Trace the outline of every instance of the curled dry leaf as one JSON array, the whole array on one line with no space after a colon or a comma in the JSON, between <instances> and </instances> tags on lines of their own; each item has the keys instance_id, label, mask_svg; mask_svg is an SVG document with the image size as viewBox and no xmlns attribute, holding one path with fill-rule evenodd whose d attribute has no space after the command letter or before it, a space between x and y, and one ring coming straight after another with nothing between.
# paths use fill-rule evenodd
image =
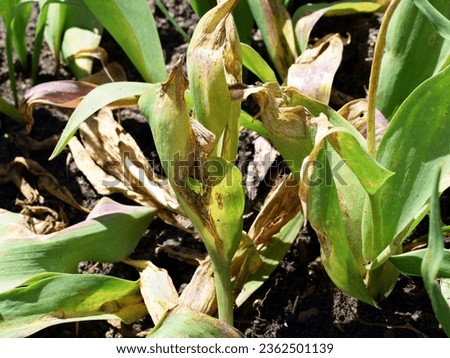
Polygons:
<instances>
[{"instance_id":1,"label":"curled dry leaf","mask_svg":"<svg viewBox=\"0 0 450 358\"><path fill-rule=\"evenodd\" d=\"M44 235L59 231L67 227L69 222L66 214L60 206L58 211L57 211L45 206L35 206L27 205L24 201L17 200L15 205L20 205L22 209L20 214L24 217L27 222L29 226L30 230L39 235Z\"/></svg>"},{"instance_id":2,"label":"curled dry leaf","mask_svg":"<svg viewBox=\"0 0 450 358\"><path fill-rule=\"evenodd\" d=\"M187 60L187 70L190 88L192 92L196 119L215 135L214 154L231 161L235 159L237 146L238 130L238 120L240 113L240 103L232 101L229 95L228 85L242 82L242 73L240 45L238 36L231 13L237 4L236 0L222 1L215 7L206 13L199 22L194 32L188 49Z\"/></svg>"},{"instance_id":3,"label":"curled dry leaf","mask_svg":"<svg viewBox=\"0 0 450 358\"><path fill-rule=\"evenodd\" d=\"M214 315L217 310L217 304L215 286L212 263L208 256L205 260L200 263L189 283L184 289L180 297L180 303L185 306L187 306L196 311L210 315Z\"/></svg>"},{"instance_id":4,"label":"curled dry leaf","mask_svg":"<svg viewBox=\"0 0 450 358\"><path fill-rule=\"evenodd\" d=\"M179 299L177 291L174 286L172 281L166 270L159 268L149 261L139 261L128 259L125 262L139 269L140 279L139 283L141 294L144 300L147 309L155 325L157 325L167 312L179 305Z\"/></svg>"},{"instance_id":5,"label":"curled dry leaf","mask_svg":"<svg viewBox=\"0 0 450 358\"><path fill-rule=\"evenodd\" d=\"M45 104L63 108L75 109L84 97L98 85L114 81L125 81L126 77L124 69L118 64L114 62L106 66L100 72L83 78L83 80L75 81L71 80L55 81L46 82L33 87L26 92L23 100L20 105L19 110L30 123L33 124L33 111L35 106ZM136 106L136 99L125 98L121 100L114 102L109 105L110 108L119 108L132 106Z\"/></svg>"},{"instance_id":6,"label":"curled dry leaf","mask_svg":"<svg viewBox=\"0 0 450 358\"><path fill-rule=\"evenodd\" d=\"M291 174L279 182L269 194L259 214L253 223L249 231L249 235L256 246L264 245L276 234L279 232L284 225L297 215L301 207L300 199L298 194L299 184L294 178L295 177Z\"/></svg>"},{"instance_id":7,"label":"curled dry leaf","mask_svg":"<svg viewBox=\"0 0 450 358\"><path fill-rule=\"evenodd\" d=\"M326 37L320 40L312 47L304 51L298 58L295 63L289 69L287 79L287 85L294 87L305 94L323 103L327 104L330 98L333 80L336 72L342 60L343 47L347 44L349 40L344 38L338 34L334 34Z\"/></svg>"},{"instance_id":8,"label":"curled dry leaf","mask_svg":"<svg viewBox=\"0 0 450 358\"><path fill-rule=\"evenodd\" d=\"M89 210L78 204L68 189L58 183L57 179L39 164L33 160L21 157L17 157L8 164L4 164L0 165L0 182L7 182L11 181L15 184L25 197L27 204L37 203L41 204L45 201L41 195L41 191L46 191L53 196L81 211L89 214ZM35 179L35 183L28 182L27 177L31 174Z\"/></svg>"},{"instance_id":9,"label":"curled dry leaf","mask_svg":"<svg viewBox=\"0 0 450 358\"><path fill-rule=\"evenodd\" d=\"M158 214L163 220L173 225L186 229L190 224L180 217L181 211L175 195L167 182L155 174L144 155L135 141L114 119L111 110L104 109L96 116L90 118L80 126L80 134L83 144L74 136L69 143L72 154L79 169L83 172L99 194L108 195L115 193L120 193L141 205L154 207L159 209Z\"/></svg>"}]
</instances>

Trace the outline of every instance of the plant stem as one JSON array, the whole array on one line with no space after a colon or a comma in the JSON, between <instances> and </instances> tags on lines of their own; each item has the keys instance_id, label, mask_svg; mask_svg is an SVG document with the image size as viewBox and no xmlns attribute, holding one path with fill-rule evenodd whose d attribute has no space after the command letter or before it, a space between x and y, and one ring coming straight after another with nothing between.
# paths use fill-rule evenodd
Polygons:
<instances>
[{"instance_id":1,"label":"plant stem","mask_svg":"<svg viewBox=\"0 0 450 358\"><path fill-rule=\"evenodd\" d=\"M386 42L386 37L388 26L394 12L401 0L392 0L392 1L387 9L379 31L375 47L369 83L368 98L367 130L367 136L368 150L371 155L375 156L376 147L375 120L376 97L378 88L381 66L384 51Z\"/></svg>"},{"instance_id":2,"label":"plant stem","mask_svg":"<svg viewBox=\"0 0 450 358\"><path fill-rule=\"evenodd\" d=\"M220 320L227 323L232 326L233 324L233 309L232 288L230 272L229 265L223 265L222 267L218 267L213 260L214 277L215 281L216 293L218 309L218 316Z\"/></svg>"}]
</instances>

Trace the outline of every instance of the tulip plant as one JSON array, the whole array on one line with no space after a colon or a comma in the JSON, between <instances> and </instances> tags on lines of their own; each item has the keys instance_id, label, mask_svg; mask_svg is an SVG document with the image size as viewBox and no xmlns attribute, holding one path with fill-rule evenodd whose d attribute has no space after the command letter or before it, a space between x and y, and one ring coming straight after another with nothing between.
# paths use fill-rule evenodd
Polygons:
<instances>
[{"instance_id":1,"label":"tulip plant","mask_svg":"<svg viewBox=\"0 0 450 358\"><path fill-rule=\"evenodd\" d=\"M316 232L321 248L321 260L330 278L340 289L364 302L376 306L391 292L400 273L422 276L437 316L445 332L450 336L450 317L448 305L449 251L443 248L438 206L439 194L450 186L450 131L448 94L450 90L450 10L446 0L392 0L387 8L376 45L367 99L354 100L337 111L329 106L333 77L339 65L347 39L335 33L309 45L311 29L321 16L379 11L387 2L343 2L309 5L299 8L291 19L284 5L290 1L268 0L253 1L221 0L214 2L191 1L191 5L202 16L190 41L186 57L187 79L183 72L183 59L166 75L158 43L154 58L147 39L156 40L152 22L133 23L133 16L144 8L142 1L131 2L108 0L103 8L96 1L80 0L102 26L112 32L147 82L120 81L98 85L86 81L56 82L32 89L21 107L22 114L30 120L33 106L43 103L75 109L52 155L57 156L67 144L75 149L74 134L99 110L137 104L150 126L157 151L172 191L158 191L149 202L156 208L139 211L144 226L159 211L186 215L205 245L209 258L202 263L185 291L179 296L166 274L152 265L127 259L131 247L124 248L123 255L82 255L52 264L37 254L33 262L26 262L27 272L17 274L11 261L0 267L9 277L0 293L5 302L17 302L45 285L49 298L76 262L84 258L115 261L123 259L140 270L141 278L139 285L145 305L156 326L150 337L204 335L203 326L211 335L240 336L233 328L233 304L241 305L273 270L273 262L281 259L303 224L308 221ZM241 173L235 165L240 125L248 126L267 138L286 160L292 173L274 189L248 233L242 230L245 199ZM103 281L97 285L121 285L123 294L83 317L111 313L127 322L143 313L136 283L123 282L107 283ZM26 334L41 327L32 319L41 318L36 312L50 312L53 320L77 317L83 305L61 309L53 299L51 307L26 306L21 314L26 317L17 324L29 327L15 334ZM250 14L261 31L273 67L247 44L239 41L249 33L239 15ZM403 253L402 243L432 208L428 248ZM95 224L89 219L87 225L54 236L69 246L74 243L71 233L83 233ZM259 104L260 112L253 118L241 110L241 101L250 96ZM250 85L243 85L242 69L243 65L258 76L262 82ZM0 253L22 253L24 245L11 240ZM29 240L48 256L59 247L40 245L45 236ZM177 326L181 321L187 325L193 321L203 322L196 332ZM14 312L0 302L0 318ZM76 277L68 286L93 284ZM217 300L219 322L208 315L214 313L214 296ZM156 282L163 288L159 297L150 289ZM152 28L145 37L139 31L147 25ZM206 283L211 279L213 275L215 294ZM185 297L194 291L197 301ZM127 310L128 304L139 306L137 310ZM40 1L42 9L51 1ZM438 277L445 285L437 286ZM120 301L122 310L113 305Z\"/></svg>"}]
</instances>

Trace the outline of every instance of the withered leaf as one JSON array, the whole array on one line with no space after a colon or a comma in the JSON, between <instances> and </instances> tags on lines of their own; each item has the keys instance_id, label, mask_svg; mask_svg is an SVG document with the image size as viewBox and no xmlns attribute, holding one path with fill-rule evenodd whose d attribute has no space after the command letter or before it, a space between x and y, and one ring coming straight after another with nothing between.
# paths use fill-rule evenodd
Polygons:
<instances>
[{"instance_id":1,"label":"withered leaf","mask_svg":"<svg viewBox=\"0 0 450 358\"><path fill-rule=\"evenodd\" d=\"M334 34L326 37L317 42L314 46L304 51L298 58L295 63L289 69L287 80L287 85L294 87L305 94L325 104L329 102L334 76L341 62L342 58L343 47L347 42L338 34Z\"/></svg>"},{"instance_id":2,"label":"withered leaf","mask_svg":"<svg viewBox=\"0 0 450 358\"><path fill-rule=\"evenodd\" d=\"M25 197L27 204L31 204L36 203L43 204L44 200L41 194L42 191L46 191L55 197L77 209L88 214L89 210L80 205L74 198L70 191L65 187L59 184L58 180L38 163L30 159L20 157L16 157L14 160L7 164L0 165L0 180L3 182L11 181L15 184ZM26 179L27 173L32 175L34 179L34 183L31 183Z\"/></svg>"}]
</instances>

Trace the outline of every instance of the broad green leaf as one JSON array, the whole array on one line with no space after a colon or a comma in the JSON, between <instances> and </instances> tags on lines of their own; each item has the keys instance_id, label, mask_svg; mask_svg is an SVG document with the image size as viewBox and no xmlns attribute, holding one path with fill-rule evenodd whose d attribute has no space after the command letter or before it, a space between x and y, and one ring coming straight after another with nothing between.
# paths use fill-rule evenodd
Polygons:
<instances>
[{"instance_id":1,"label":"broad green leaf","mask_svg":"<svg viewBox=\"0 0 450 358\"><path fill-rule=\"evenodd\" d=\"M70 139L75 133L81 124L90 116L102 108L118 100L130 97L135 97L140 96L152 85L150 84L137 82L115 82L113 83L108 83L97 87L88 93L72 114L50 158L51 159L57 156L64 148Z\"/></svg>"},{"instance_id":2,"label":"broad green leaf","mask_svg":"<svg viewBox=\"0 0 450 358\"><path fill-rule=\"evenodd\" d=\"M422 276L421 267L424 256L426 252L426 249L421 249L419 250L412 251L398 255L392 255L389 259L401 273L405 275L416 276ZM444 255L440 265L438 273L438 277L445 278L450 278L450 250L444 250Z\"/></svg>"},{"instance_id":3,"label":"broad green leaf","mask_svg":"<svg viewBox=\"0 0 450 358\"><path fill-rule=\"evenodd\" d=\"M46 235L36 235L29 229L25 219L20 215L6 211L0 212L0 292L11 289L20 284L35 274L43 272L53 272L76 273L79 262L88 260L106 262L117 262L131 254L156 213L154 209L134 206L127 206L116 203L110 199L104 198L96 206L85 221L55 233Z\"/></svg>"},{"instance_id":4,"label":"broad green leaf","mask_svg":"<svg viewBox=\"0 0 450 358\"><path fill-rule=\"evenodd\" d=\"M422 261L421 270L425 287L430 298L436 316L446 334L450 337L450 304L443 295L438 285L437 280L442 261L444 260L444 240L441 229L439 194L440 170L435 177L434 184L432 189L430 209L430 223L428 245Z\"/></svg>"},{"instance_id":5,"label":"broad green leaf","mask_svg":"<svg viewBox=\"0 0 450 358\"><path fill-rule=\"evenodd\" d=\"M440 12L427 0L413 0L415 4L419 9L428 19L432 23L438 34L447 40L450 40L450 20L446 17Z\"/></svg>"},{"instance_id":6,"label":"broad green leaf","mask_svg":"<svg viewBox=\"0 0 450 358\"><path fill-rule=\"evenodd\" d=\"M4 0L1 7L0 8L0 14L2 17L5 24L9 23L10 20L14 9L20 1L21 0Z\"/></svg>"},{"instance_id":7,"label":"broad green leaf","mask_svg":"<svg viewBox=\"0 0 450 358\"><path fill-rule=\"evenodd\" d=\"M167 316L153 329L147 337L150 338L241 338L242 334L236 329L230 325L206 314L195 311L186 306L182 306L168 312Z\"/></svg>"},{"instance_id":8,"label":"broad green leaf","mask_svg":"<svg viewBox=\"0 0 450 358\"><path fill-rule=\"evenodd\" d=\"M346 218L348 212L343 211L340 205L340 198L335 183L325 148L323 148L317 157L317 164L310 181L308 205L308 217L309 221L316 232L321 246L321 254L322 262L331 280L343 291L369 304L376 306L376 303L369 293L364 281L364 273L361 272L361 267L354 255L346 231Z\"/></svg>"},{"instance_id":9,"label":"broad green leaf","mask_svg":"<svg viewBox=\"0 0 450 358\"><path fill-rule=\"evenodd\" d=\"M304 52L307 48L311 31L319 19L323 16L340 16L358 13L371 13L380 10L381 5L373 2L353 2L340 1L333 3L318 3L312 4L312 3L304 5L297 9L293 16L293 20L295 27L295 31L298 45L301 52Z\"/></svg>"},{"instance_id":10,"label":"broad green leaf","mask_svg":"<svg viewBox=\"0 0 450 358\"><path fill-rule=\"evenodd\" d=\"M195 118L205 127L215 135L214 154L231 161L235 160L237 149L239 132L238 127L238 120L240 113L240 102L232 100L228 86L233 84L242 82L242 71L239 39L232 19L231 12L238 2L233 0L222 2L203 16L196 27L188 48L187 61L187 70L190 88L194 104Z\"/></svg>"},{"instance_id":11,"label":"broad green leaf","mask_svg":"<svg viewBox=\"0 0 450 358\"><path fill-rule=\"evenodd\" d=\"M436 31L427 17L415 6L414 1L402 1L394 13L388 28L385 52L381 66L380 79L377 96L377 107L384 115L390 121L395 113L403 102L417 86L430 77L437 74L445 63L448 63L450 56L450 40L442 38ZM431 4L445 16L450 18L450 7L447 0L431 0Z\"/></svg>"},{"instance_id":12,"label":"broad green leaf","mask_svg":"<svg viewBox=\"0 0 450 358\"><path fill-rule=\"evenodd\" d=\"M278 81L274 72L272 69L256 50L255 50L250 46L244 43L241 43L241 47L242 61L244 66L257 76L263 82L278 82Z\"/></svg>"},{"instance_id":13,"label":"broad green leaf","mask_svg":"<svg viewBox=\"0 0 450 358\"><path fill-rule=\"evenodd\" d=\"M0 97L0 113L2 113L11 118L21 125L26 126L29 124L29 121L25 119L23 115L12 105Z\"/></svg>"},{"instance_id":14,"label":"broad green leaf","mask_svg":"<svg viewBox=\"0 0 450 358\"><path fill-rule=\"evenodd\" d=\"M288 69L295 60L297 55L294 32L291 19L286 9L279 0L254 0L247 1L257 25L260 30L270 58L274 65L280 77L283 79L287 76Z\"/></svg>"},{"instance_id":15,"label":"broad green leaf","mask_svg":"<svg viewBox=\"0 0 450 358\"><path fill-rule=\"evenodd\" d=\"M450 91L450 67L437 75L427 80L413 92L396 112L380 144L376 159L389 170L395 173L376 195L381 204L380 211L382 216L376 226L382 225L383 231L377 235L380 247L386 248L383 257L378 258L372 265L377 265L395 252L403 240L426 212L432 189L430 185L440 167L445 178L450 172L450 147L448 143L450 136L450 105L447 95ZM449 183L442 181L440 191L445 190Z\"/></svg>"},{"instance_id":16,"label":"broad green leaf","mask_svg":"<svg viewBox=\"0 0 450 358\"><path fill-rule=\"evenodd\" d=\"M24 337L50 326L63 323L93 320L119 319L129 324L144 316L147 312L139 288L138 282L128 281L113 277L98 275L64 274L54 273L41 273L31 278L18 287L0 294L0 337Z\"/></svg>"},{"instance_id":17,"label":"broad green leaf","mask_svg":"<svg viewBox=\"0 0 450 358\"><path fill-rule=\"evenodd\" d=\"M195 141L187 106L184 98L190 94L186 91L188 84L182 72L182 67L179 61L170 74L167 82L160 84L150 84L147 89L140 97L138 103L139 108L148 122L152 132L158 154L162 163L164 171L175 190L177 185L182 185L181 180L187 181L187 166L183 166L177 167L176 160L184 161L189 164L188 158L195 152Z\"/></svg>"},{"instance_id":18,"label":"broad green leaf","mask_svg":"<svg viewBox=\"0 0 450 358\"><path fill-rule=\"evenodd\" d=\"M136 67L146 82L160 82L165 80L167 76L162 48L154 19L146 0L105 0L101 1L95 0L83 0L86 5L91 11L97 19L114 38L125 52Z\"/></svg>"},{"instance_id":19,"label":"broad green leaf","mask_svg":"<svg viewBox=\"0 0 450 358\"><path fill-rule=\"evenodd\" d=\"M250 44L252 40L252 35L254 24L254 20L253 20L251 11L249 6L248 1L243 0L239 1L236 7L233 11L233 16L239 36L241 42L248 44Z\"/></svg>"}]
</instances>

